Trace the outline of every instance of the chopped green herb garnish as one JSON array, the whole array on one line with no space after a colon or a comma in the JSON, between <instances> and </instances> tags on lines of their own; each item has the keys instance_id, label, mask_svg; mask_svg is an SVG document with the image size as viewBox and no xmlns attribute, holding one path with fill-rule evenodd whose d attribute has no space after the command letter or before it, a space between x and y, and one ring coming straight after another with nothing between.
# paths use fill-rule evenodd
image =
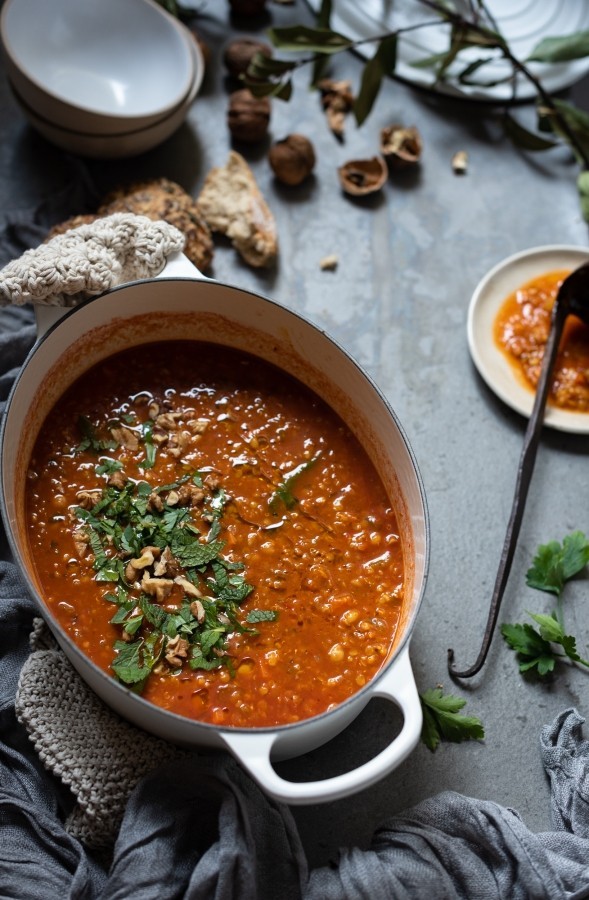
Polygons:
<instances>
[{"instance_id":1,"label":"chopped green herb garnish","mask_svg":"<svg viewBox=\"0 0 589 900\"><path fill-rule=\"evenodd\" d=\"M82 436L82 440L77 448L77 452L81 452L90 449L97 452L114 449L117 445L113 439L100 439L96 433L94 427L88 418L84 416L80 416L78 420L78 428Z\"/></svg>"},{"instance_id":2,"label":"chopped green herb garnish","mask_svg":"<svg viewBox=\"0 0 589 900\"><path fill-rule=\"evenodd\" d=\"M222 530L222 518L228 501L224 490L215 489L199 506L199 517L188 506L168 505L166 497L194 476L187 475L172 484L154 487L143 481L126 481L122 487L107 485L91 510L76 507L77 518L83 523L94 558L95 580L112 582L113 587L103 596L117 607L110 622L121 629L124 640L116 642L112 668L119 679L139 692L156 664L165 664L173 672L185 663L192 668L211 670L223 665L232 671L226 643L230 633L249 631L238 615L238 608L254 589L246 582L242 563L223 557L225 542L218 537ZM161 604L177 583L184 588L182 601L174 608ZM253 610L247 622L273 621L278 614L273 611ZM97 469L98 474L117 470L113 460L103 459Z\"/></svg>"},{"instance_id":3,"label":"chopped green herb garnish","mask_svg":"<svg viewBox=\"0 0 589 900\"><path fill-rule=\"evenodd\" d=\"M272 622L277 621L279 614L277 610L254 609L249 611L245 619L246 623L253 624L263 622Z\"/></svg>"},{"instance_id":4,"label":"chopped green herb garnish","mask_svg":"<svg viewBox=\"0 0 589 900\"><path fill-rule=\"evenodd\" d=\"M153 440L153 423L150 419L142 423L142 438L144 443L146 456L144 460L138 464L140 468L145 470L153 467L156 460L156 446Z\"/></svg>"},{"instance_id":5,"label":"chopped green herb garnish","mask_svg":"<svg viewBox=\"0 0 589 900\"><path fill-rule=\"evenodd\" d=\"M293 508L298 501L293 491L301 475L312 467L317 461L318 457L315 457L303 463L302 463L289 472L275 490L268 501L270 512L275 515L278 513L282 504L288 510Z\"/></svg>"},{"instance_id":6,"label":"chopped green herb garnish","mask_svg":"<svg viewBox=\"0 0 589 900\"><path fill-rule=\"evenodd\" d=\"M108 458L103 458L102 462L96 467L96 472L98 475L105 474L111 474L115 472L123 469L123 464L119 461Z\"/></svg>"},{"instance_id":7,"label":"chopped green herb garnish","mask_svg":"<svg viewBox=\"0 0 589 900\"><path fill-rule=\"evenodd\" d=\"M113 669L120 680L129 685L145 682L153 667L154 657L149 653L144 641L140 640L132 643L117 642L115 648L118 652L112 664Z\"/></svg>"}]
</instances>

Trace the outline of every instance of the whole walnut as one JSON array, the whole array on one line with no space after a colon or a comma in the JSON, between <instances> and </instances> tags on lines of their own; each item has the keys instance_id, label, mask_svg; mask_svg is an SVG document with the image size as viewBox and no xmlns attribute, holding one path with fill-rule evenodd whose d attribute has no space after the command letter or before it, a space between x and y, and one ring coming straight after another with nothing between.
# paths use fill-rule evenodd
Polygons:
<instances>
[{"instance_id":1,"label":"whole walnut","mask_svg":"<svg viewBox=\"0 0 589 900\"><path fill-rule=\"evenodd\" d=\"M234 40L229 43L225 49L223 57L224 64L230 75L236 78L245 73L251 60L256 53L260 53L267 57L272 57L272 51L269 45L254 38L243 37Z\"/></svg>"},{"instance_id":2,"label":"whole walnut","mask_svg":"<svg viewBox=\"0 0 589 900\"><path fill-rule=\"evenodd\" d=\"M229 105L227 115L227 122L229 130L234 138L245 143L255 143L263 139L267 133L271 112L270 100L266 97L257 98L247 89L242 89L232 93L229 98Z\"/></svg>"},{"instance_id":3,"label":"whole walnut","mask_svg":"<svg viewBox=\"0 0 589 900\"><path fill-rule=\"evenodd\" d=\"M281 183L292 186L298 185L310 175L315 165L315 153L313 145L309 139L300 134L292 134L277 142L271 147L268 157L270 165L276 177Z\"/></svg>"}]
</instances>

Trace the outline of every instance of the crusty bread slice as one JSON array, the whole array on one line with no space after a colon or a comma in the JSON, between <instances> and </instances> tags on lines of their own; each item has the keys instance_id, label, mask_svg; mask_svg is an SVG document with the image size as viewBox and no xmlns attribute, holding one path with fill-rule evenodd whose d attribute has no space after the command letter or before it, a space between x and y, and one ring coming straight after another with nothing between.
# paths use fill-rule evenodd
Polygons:
<instances>
[{"instance_id":1,"label":"crusty bread slice","mask_svg":"<svg viewBox=\"0 0 589 900\"><path fill-rule=\"evenodd\" d=\"M244 158L238 152L230 151L226 165L209 170L197 201L198 209L211 230L226 235L247 263L255 267L269 266L274 262L278 251L277 232L274 216L267 205L250 168Z\"/></svg>"}]
</instances>

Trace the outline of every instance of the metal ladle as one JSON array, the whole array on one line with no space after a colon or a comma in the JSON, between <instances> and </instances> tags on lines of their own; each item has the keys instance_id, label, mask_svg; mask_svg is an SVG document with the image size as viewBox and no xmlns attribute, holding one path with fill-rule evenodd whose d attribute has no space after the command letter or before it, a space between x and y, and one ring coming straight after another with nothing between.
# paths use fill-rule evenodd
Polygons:
<instances>
[{"instance_id":1,"label":"metal ladle","mask_svg":"<svg viewBox=\"0 0 589 900\"><path fill-rule=\"evenodd\" d=\"M566 318L572 313L589 325L589 263L585 263L564 279L558 291L553 307L549 334L545 349L533 406L524 437L523 446L518 468L514 497L493 592L486 626L480 651L475 663L467 669L459 670L454 665L454 649L448 649L448 671L453 678L469 678L477 674L483 666L487 657L511 567L522 520L529 487L532 477L548 394L550 389L552 372Z\"/></svg>"}]
</instances>

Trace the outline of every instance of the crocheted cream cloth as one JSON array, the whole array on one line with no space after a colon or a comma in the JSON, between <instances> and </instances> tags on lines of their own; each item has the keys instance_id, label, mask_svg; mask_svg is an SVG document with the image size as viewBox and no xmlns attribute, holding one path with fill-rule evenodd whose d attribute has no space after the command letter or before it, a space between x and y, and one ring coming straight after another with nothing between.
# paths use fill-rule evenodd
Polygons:
<instances>
[{"instance_id":1,"label":"crocheted cream cloth","mask_svg":"<svg viewBox=\"0 0 589 900\"><path fill-rule=\"evenodd\" d=\"M7 264L0 272L0 305L21 305L28 302L69 307L120 284L143 278L154 277L163 269L169 255L184 248L185 236L175 227L164 221L154 221L146 217L127 213L115 213L57 235L38 247L27 251L19 258Z\"/></svg>"},{"instance_id":2,"label":"crocheted cream cloth","mask_svg":"<svg viewBox=\"0 0 589 900\"><path fill-rule=\"evenodd\" d=\"M32 652L21 671L15 705L17 718L24 726L44 766L70 788L77 801L66 823L67 831L91 848L111 848L116 838L129 795L141 778L168 760L187 756L187 751L148 734L123 720L105 705L83 681L66 658L43 620L35 619L30 641Z\"/></svg>"}]
</instances>

